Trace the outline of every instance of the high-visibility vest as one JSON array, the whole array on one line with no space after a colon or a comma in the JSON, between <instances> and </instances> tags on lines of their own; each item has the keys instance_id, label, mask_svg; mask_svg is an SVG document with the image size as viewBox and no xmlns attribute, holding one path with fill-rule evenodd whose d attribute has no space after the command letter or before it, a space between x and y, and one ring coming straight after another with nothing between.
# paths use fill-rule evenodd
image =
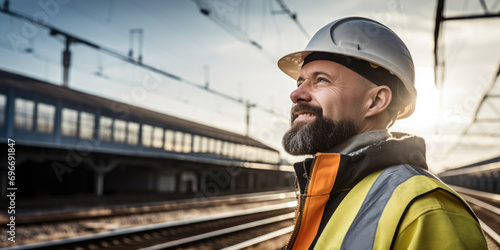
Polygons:
<instances>
[{"instance_id":1,"label":"high-visibility vest","mask_svg":"<svg viewBox=\"0 0 500 250\"><path fill-rule=\"evenodd\" d=\"M458 198L474 217L473 212L464 200L450 188L429 172L419 167L415 167L405 164L391 167L373 173L367 176L354 187L341 202L327 223L314 245L314 249L391 249L394 244L398 230L406 211L415 200L437 190L442 190ZM312 232L306 232L308 226L302 224L304 230L302 234L309 234L308 240L296 240L293 249L308 249L312 241L310 236ZM316 224L309 219L306 223ZM299 231L297 237L301 237L301 232Z\"/></svg>"}]
</instances>

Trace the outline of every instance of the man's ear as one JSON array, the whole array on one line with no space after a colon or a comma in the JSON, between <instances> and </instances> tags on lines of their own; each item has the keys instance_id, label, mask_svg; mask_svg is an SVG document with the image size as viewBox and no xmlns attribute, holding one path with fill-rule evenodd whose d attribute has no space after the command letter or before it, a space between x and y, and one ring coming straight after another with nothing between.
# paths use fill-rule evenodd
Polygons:
<instances>
[{"instance_id":1,"label":"man's ear","mask_svg":"<svg viewBox=\"0 0 500 250\"><path fill-rule=\"evenodd\" d=\"M392 93L389 87L385 85L380 85L368 91L367 100L367 112L365 113L365 117L370 117L375 116L382 113L387 110L392 99Z\"/></svg>"}]
</instances>

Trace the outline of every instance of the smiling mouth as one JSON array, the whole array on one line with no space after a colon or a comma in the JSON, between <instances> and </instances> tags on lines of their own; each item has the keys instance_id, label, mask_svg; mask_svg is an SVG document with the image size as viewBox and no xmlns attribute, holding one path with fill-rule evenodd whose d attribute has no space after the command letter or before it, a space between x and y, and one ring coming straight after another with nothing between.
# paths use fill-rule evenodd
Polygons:
<instances>
[{"instance_id":1,"label":"smiling mouth","mask_svg":"<svg viewBox=\"0 0 500 250\"><path fill-rule=\"evenodd\" d=\"M309 122L315 120L317 116L321 117L322 109L319 107L309 105L305 104L296 104L296 105L292 107L291 114L291 122L292 124L296 122L297 121L305 122Z\"/></svg>"},{"instance_id":2,"label":"smiling mouth","mask_svg":"<svg viewBox=\"0 0 500 250\"><path fill-rule=\"evenodd\" d=\"M303 112L305 113L300 112L300 113L295 114L295 118L294 118L293 122L300 121L308 121L313 120L316 116L315 114L311 113Z\"/></svg>"},{"instance_id":3,"label":"smiling mouth","mask_svg":"<svg viewBox=\"0 0 500 250\"><path fill-rule=\"evenodd\" d=\"M302 113L304 114L300 114L296 117L308 117L317 116L315 114L309 113Z\"/></svg>"}]
</instances>

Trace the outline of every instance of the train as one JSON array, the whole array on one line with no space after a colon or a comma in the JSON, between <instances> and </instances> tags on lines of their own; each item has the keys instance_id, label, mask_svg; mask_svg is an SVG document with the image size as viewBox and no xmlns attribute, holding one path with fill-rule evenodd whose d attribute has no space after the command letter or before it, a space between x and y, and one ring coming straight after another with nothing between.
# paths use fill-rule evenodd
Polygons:
<instances>
[{"instance_id":1,"label":"train","mask_svg":"<svg viewBox=\"0 0 500 250\"><path fill-rule=\"evenodd\" d=\"M238 191L264 190L293 185L293 174L290 167L283 166L279 151L250 137L109 99L10 72L0 70L0 141L14 140L21 153L17 154L18 168L18 181L29 187L26 195L90 192L100 195L125 191L141 191L183 193L190 193L204 191L214 183L224 184L219 189ZM2 185L6 186L8 173L5 165L2 169ZM42 184L33 177L37 175L46 179ZM60 188L73 191L62 192L53 190ZM72 174L77 169L81 174Z\"/></svg>"}]
</instances>

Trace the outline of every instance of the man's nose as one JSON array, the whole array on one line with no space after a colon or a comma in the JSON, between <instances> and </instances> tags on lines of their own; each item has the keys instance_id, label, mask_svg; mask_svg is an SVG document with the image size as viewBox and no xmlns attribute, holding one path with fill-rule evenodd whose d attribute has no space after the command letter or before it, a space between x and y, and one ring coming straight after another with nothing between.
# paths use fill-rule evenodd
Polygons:
<instances>
[{"instance_id":1,"label":"man's nose","mask_svg":"<svg viewBox=\"0 0 500 250\"><path fill-rule=\"evenodd\" d=\"M310 88L308 83L306 82L304 82L294 90L290 95L290 97L293 103L297 104L298 103L304 102L308 102L312 100L312 98L310 94Z\"/></svg>"}]
</instances>

